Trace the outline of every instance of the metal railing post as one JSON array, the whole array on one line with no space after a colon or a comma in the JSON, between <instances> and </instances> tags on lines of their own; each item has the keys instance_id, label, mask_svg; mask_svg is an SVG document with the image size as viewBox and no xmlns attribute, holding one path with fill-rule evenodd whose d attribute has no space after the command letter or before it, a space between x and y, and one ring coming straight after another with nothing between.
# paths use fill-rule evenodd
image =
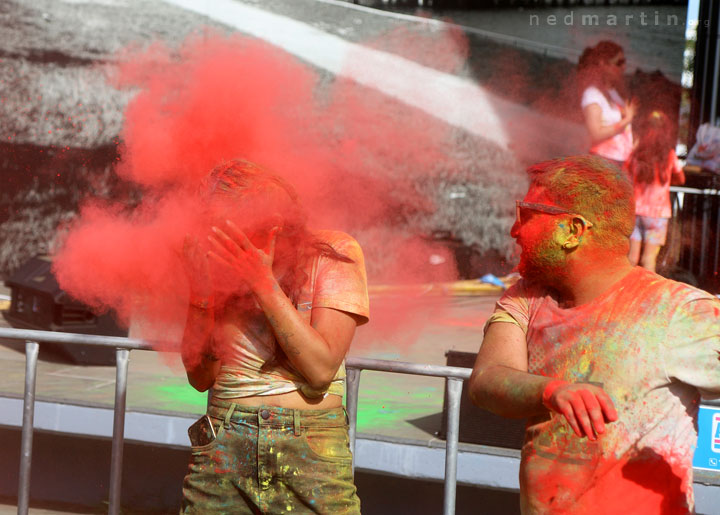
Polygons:
<instances>
[{"instance_id":1,"label":"metal railing post","mask_svg":"<svg viewBox=\"0 0 720 515\"><path fill-rule=\"evenodd\" d=\"M716 207L715 209L716 215L715 240L714 259L713 263L712 276L717 279L718 275L718 265L720 261L720 199L716 197Z\"/></svg>"},{"instance_id":2,"label":"metal railing post","mask_svg":"<svg viewBox=\"0 0 720 515\"><path fill-rule=\"evenodd\" d=\"M348 415L350 447L353 458L352 465L353 474L355 469L355 447L356 437L357 411L359 392L359 387L361 370L354 368L346 368L347 404L347 411Z\"/></svg>"},{"instance_id":3,"label":"metal railing post","mask_svg":"<svg viewBox=\"0 0 720 515\"><path fill-rule=\"evenodd\" d=\"M704 195L702 201L702 227L701 232L699 262L699 276L704 276L705 272L707 255L707 251L706 247L709 239L710 211L710 207L711 199L709 195Z\"/></svg>"},{"instance_id":4,"label":"metal railing post","mask_svg":"<svg viewBox=\"0 0 720 515\"><path fill-rule=\"evenodd\" d=\"M447 401L448 399L446 446L445 475L443 515L454 515L456 502L457 465L459 432L460 404L463 383L462 379L451 377L446 378Z\"/></svg>"},{"instance_id":5,"label":"metal railing post","mask_svg":"<svg viewBox=\"0 0 720 515\"><path fill-rule=\"evenodd\" d=\"M29 500L34 418L35 396L37 369L37 361L39 350L39 343L32 341L26 341L25 349L26 361L23 413L23 421L21 443L21 453L18 494L18 515L27 515L29 508Z\"/></svg>"},{"instance_id":6,"label":"metal railing post","mask_svg":"<svg viewBox=\"0 0 720 515\"><path fill-rule=\"evenodd\" d=\"M684 211L684 192L680 191L676 191L677 213L673 213L673 217L677 217L679 224L679 234L684 236L687 226L687 215ZM682 238L681 236L680 241L680 248L678 254L676 265L684 266L686 258L686 254Z\"/></svg>"},{"instance_id":7,"label":"metal railing post","mask_svg":"<svg viewBox=\"0 0 720 515\"><path fill-rule=\"evenodd\" d=\"M720 68L720 37L717 37L717 28L720 23L720 11L717 12L716 29L716 36L714 58L714 67L711 69L715 70L711 92L711 101L709 117L709 121L711 125L716 125L717 118L718 94L719 82L718 71ZM707 52L706 56L709 56L709 52ZM707 32L709 37L710 31Z\"/></svg>"},{"instance_id":8,"label":"metal railing post","mask_svg":"<svg viewBox=\"0 0 720 515\"><path fill-rule=\"evenodd\" d=\"M118 515L120 511L122 470L125 416L127 385L127 378L129 355L129 350L118 348L116 351L116 379L113 432L111 462L109 502L109 515Z\"/></svg>"},{"instance_id":9,"label":"metal railing post","mask_svg":"<svg viewBox=\"0 0 720 515\"><path fill-rule=\"evenodd\" d=\"M688 270L694 273L698 272L695 267L695 244L698 230L697 225L698 218L697 214L698 210L698 205L702 199L693 198L691 202L692 207L692 211L690 233L690 240L691 244L689 247L689 263Z\"/></svg>"}]
</instances>

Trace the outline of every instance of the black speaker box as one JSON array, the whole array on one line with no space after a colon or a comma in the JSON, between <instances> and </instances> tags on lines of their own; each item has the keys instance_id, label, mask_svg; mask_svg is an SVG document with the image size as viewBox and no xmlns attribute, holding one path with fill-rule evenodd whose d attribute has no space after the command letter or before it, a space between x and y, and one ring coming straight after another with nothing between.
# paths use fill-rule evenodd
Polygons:
<instances>
[{"instance_id":1,"label":"black speaker box","mask_svg":"<svg viewBox=\"0 0 720 515\"><path fill-rule=\"evenodd\" d=\"M521 449L523 442L526 419L512 419L501 417L474 405L469 396L466 380L463 384L460 405L459 440L461 442L516 449ZM472 368L476 357L476 353L455 351L446 351L446 362L448 366ZM447 392L445 392L441 430L439 434L439 438L446 438L447 430Z\"/></svg>"},{"instance_id":2,"label":"black speaker box","mask_svg":"<svg viewBox=\"0 0 720 515\"><path fill-rule=\"evenodd\" d=\"M12 327L30 329L114 336L127 336L127 330L120 328L110 313L96 315L86 306L73 299L60 288L51 270L51 260L46 256L36 256L25 262L5 281L5 285L11 289L11 302L9 310L3 312L3 316ZM96 365L115 365L115 348L76 344L42 343L41 349L50 348L77 364Z\"/></svg>"}]
</instances>

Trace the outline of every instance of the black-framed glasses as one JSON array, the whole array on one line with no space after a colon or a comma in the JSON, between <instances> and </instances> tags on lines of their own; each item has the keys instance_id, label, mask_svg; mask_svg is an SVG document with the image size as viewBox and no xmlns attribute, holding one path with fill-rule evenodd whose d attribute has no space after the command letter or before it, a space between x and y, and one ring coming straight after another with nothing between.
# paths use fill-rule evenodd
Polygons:
<instances>
[{"instance_id":1,"label":"black-framed glasses","mask_svg":"<svg viewBox=\"0 0 720 515\"><path fill-rule=\"evenodd\" d=\"M561 207L538 203L533 203L516 200L516 222L522 224L523 222L521 214L522 210L526 209L553 215L566 214L572 214L582 219L588 229L594 225L583 216Z\"/></svg>"}]
</instances>

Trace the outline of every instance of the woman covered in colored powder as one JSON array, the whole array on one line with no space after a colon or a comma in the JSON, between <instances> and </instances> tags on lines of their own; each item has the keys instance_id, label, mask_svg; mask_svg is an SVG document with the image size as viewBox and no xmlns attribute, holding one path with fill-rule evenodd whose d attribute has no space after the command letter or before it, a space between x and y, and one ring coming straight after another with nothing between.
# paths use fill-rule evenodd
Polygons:
<instances>
[{"instance_id":1,"label":"woman covered in colored powder","mask_svg":"<svg viewBox=\"0 0 720 515\"><path fill-rule=\"evenodd\" d=\"M182 349L183 360L190 384L201 392L213 388L207 414L213 427L207 429L207 441L196 442L183 488L183 513L266 513L307 512L332 514L361 512L353 480L346 414L342 404L345 374L343 364L357 325L367 322L369 313L366 277L362 252L354 238L337 231L310 232L295 191L285 180L247 161L233 161L215 168L210 177L206 202L212 228L207 238L188 238L184 251L191 293Z\"/></svg>"},{"instance_id":2,"label":"woman covered in colored powder","mask_svg":"<svg viewBox=\"0 0 720 515\"><path fill-rule=\"evenodd\" d=\"M631 124L636 108L634 102L628 102L623 95L624 88L625 57L622 47L611 41L602 41L593 47L586 48L579 59L578 66L578 79L582 93L581 102L586 127L591 139L590 153L603 157L621 167L631 153L633 146L633 137Z\"/></svg>"},{"instance_id":3,"label":"woman covered in colored powder","mask_svg":"<svg viewBox=\"0 0 720 515\"><path fill-rule=\"evenodd\" d=\"M672 128L669 118L661 111L653 111L648 117L647 128L639 138L639 142L626 164L626 168L634 184L636 221L630 244L629 259L633 265L639 264L648 270L655 271L657 258L660 248L665 244L669 220L672 214L669 191L670 184L683 184L685 180L684 173L675 153Z\"/></svg>"}]
</instances>

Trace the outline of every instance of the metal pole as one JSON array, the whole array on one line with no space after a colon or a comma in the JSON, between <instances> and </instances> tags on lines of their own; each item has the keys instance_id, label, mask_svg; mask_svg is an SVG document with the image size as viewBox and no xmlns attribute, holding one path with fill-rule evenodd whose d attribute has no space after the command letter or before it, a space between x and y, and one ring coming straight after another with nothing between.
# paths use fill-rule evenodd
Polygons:
<instances>
[{"instance_id":1,"label":"metal pole","mask_svg":"<svg viewBox=\"0 0 720 515\"><path fill-rule=\"evenodd\" d=\"M701 79L699 109L699 122L702 124L706 109L707 92L709 83L708 74L711 70L710 65L710 58L711 32L709 28L705 29L701 28L701 23L699 23L696 33L696 37L695 64L693 72L693 88L696 88L698 76L698 68L701 67ZM709 4L705 2L700 3L698 15L698 20L710 19L711 13L711 9ZM698 64L697 54L698 48L702 48L702 65ZM701 44L699 35L702 30L704 45Z\"/></svg>"},{"instance_id":2,"label":"metal pole","mask_svg":"<svg viewBox=\"0 0 720 515\"><path fill-rule=\"evenodd\" d=\"M0 338L7 338L15 340L28 340L40 342L66 343L73 344L85 344L97 346L116 348L120 347L129 349L144 350L154 350L152 346L147 342L143 340L121 337L58 332L39 330L32 330L12 328L0 327Z\"/></svg>"},{"instance_id":3,"label":"metal pole","mask_svg":"<svg viewBox=\"0 0 720 515\"><path fill-rule=\"evenodd\" d=\"M688 270L693 273L698 272L695 268L695 247L696 243L697 221L697 205L696 198L692 197L691 199L692 212L691 219L690 235L689 258Z\"/></svg>"},{"instance_id":4,"label":"metal pole","mask_svg":"<svg viewBox=\"0 0 720 515\"><path fill-rule=\"evenodd\" d=\"M25 382L23 412L23 421L21 443L21 453L18 494L18 515L27 515L29 508L30 481L33 437L35 396L37 368L37 361L39 350L39 343L32 341L26 341L25 349L26 361Z\"/></svg>"},{"instance_id":5,"label":"metal pole","mask_svg":"<svg viewBox=\"0 0 720 515\"><path fill-rule=\"evenodd\" d=\"M686 225L687 215L684 210L684 197L685 193L681 191L676 192L677 207L677 215L679 222L679 234L684 236L684 228ZM681 237L680 242L680 248L677 265L683 266L686 255L686 247L683 242L684 238Z\"/></svg>"},{"instance_id":6,"label":"metal pole","mask_svg":"<svg viewBox=\"0 0 720 515\"><path fill-rule=\"evenodd\" d=\"M127 383L127 378L129 355L129 349L116 349L116 380L114 414L110 481L109 504L109 515L116 515L120 514L123 449Z\"/></svg>"},{"instance_id":7,"label":"metal pole","mask_svg":"<svg viewBox=\"0 0 720 515\"><path fill-rule=\"evenodd\" d=\"M700 243L701 245L699 259L700 257L699 268L699 278L702 280L705 276L705 270L707 254L707 247L709 236L709 229L710 222L709 218L710 206L710 194L704 194L702 198L702 217L701 236Z\"/></svg>"},{"instance_id":8,"label":"metal pole","mask_svg":"<svg viewBox=\"0 0 720 515\"><path fill-rule=\"evenodd\" d=\"M713 82L711 92L710 112L709 119L710 124L714 126L716 123L718 115L718 89L720 84L718 76L720 72L720 10L717 10L716 15L714 35L715 35L715 45L713 73Z\"/></svg>"},{"instance_id":9,"label":"metal pole","mask_svg":"<svg viewBox=\"0 0 720 515\"><path fill-rule=\"evenodd\" d=\"M718 277L718 267L720 255L720 196L715 196L715 206L716 223L715 232L715 242L714 257L713 268L711 276L717 281Z\"/></svg>"},{"instance_id":10,"label":"metal pole","mask_svg":"<svg viewBox=\"0 0 720 515\"><path fill-rule=\"evenodd\" d=\"M455 511L456 499L457 467L460 408L460 403L463 381L457 378L449 377L446 380L446 387L448 403L446 446L445 475L444 500L443 515L454 515Z\"/></svg>"},{"instance_id":11,"label":"metal pole","mask_svg":"<svg viewBox=\"0 0 720 515\"><path fill-rule=\"evenodd\" d=\"M353 458L352 465L353 474L355 469L355 450L356 434L357 412L360 378L361 369L347 368L346 373L347 397L347 411L348 415L350 447Z\"/></svg>"},{"instance_id":12,"label":"metal pole","mask_svg":"<svg viewBox=\"0 0 720 515\"><path fill-rule=\"evenodd\" d=\"M413 363L394 361L380 360L367 358L350 357L346 361L346 368L355 368L365 370L373 370L416 375L442 377L455 377L461 379L469 379L472 369L468 368Z\"/></svg>"}]
</instances>

